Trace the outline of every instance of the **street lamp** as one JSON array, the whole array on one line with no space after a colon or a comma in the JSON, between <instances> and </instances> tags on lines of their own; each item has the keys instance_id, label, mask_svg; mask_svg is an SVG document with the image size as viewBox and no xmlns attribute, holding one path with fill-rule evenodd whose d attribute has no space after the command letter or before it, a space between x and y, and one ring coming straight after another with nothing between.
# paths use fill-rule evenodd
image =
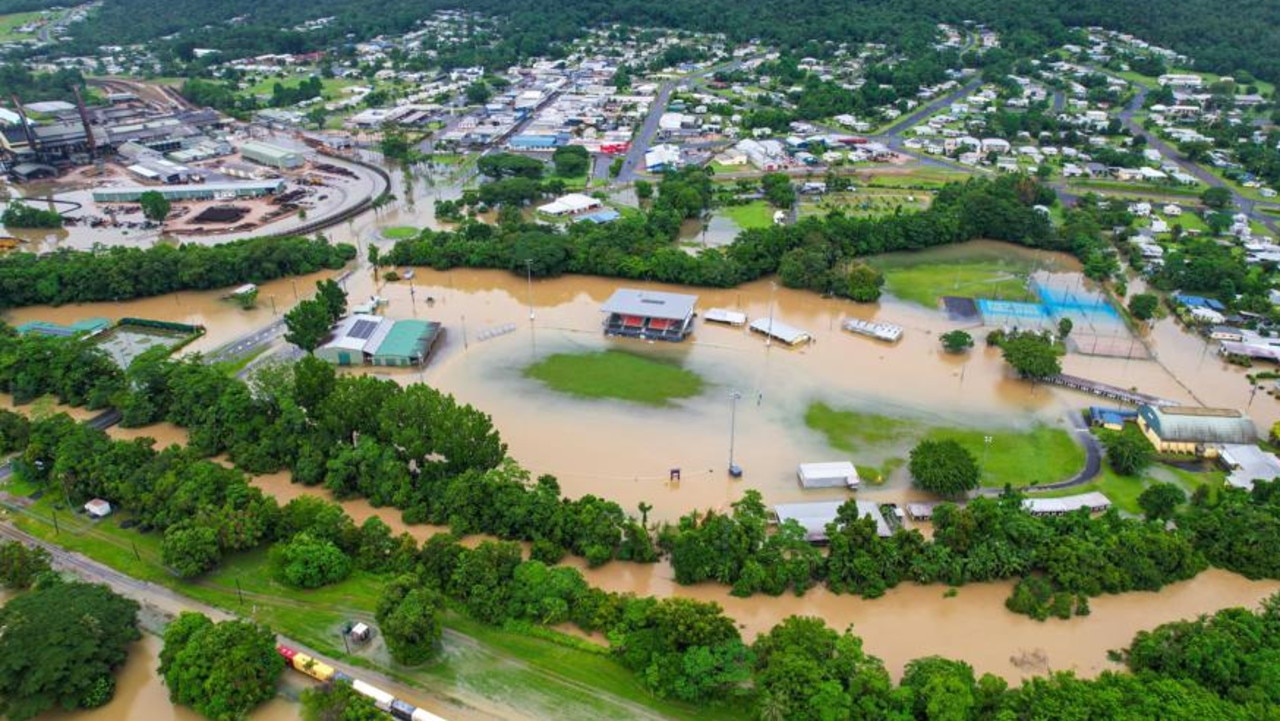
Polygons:
<instances>
[{"instance_id":1,"label":"street lamp","mask_svg":"<svg viewBox=\"0 0 1280 721\"><path fill-rule=\"evenodd\" d=\"M993 437L989 435L983 437L984 445L984 450L982 466L982 473L985 475L986 470L987 458L990 446L993 441Z\"/></svg>"},{"instance_id":2,"label":"street lamp","mask_svg":"<svg viewBox=\"0 0 1280 721\"><path fill-rule=\"evenodd\" d=\"M736 390L731 392L731 417L728 472L730 476L734 478L738 478L742 476L742 469L734 461L734 452L736 429L736 404L742 395Z\"/></svg>"},{"instance_id":3,"label":"street lamp","mask_svg":"<svg viewBox=\"0 0 1280 721\"><path fill-rule=\"evenodd\" d=\"M773 335L773 323L774 301L774 296L777 286L776 282L771 281L771 290L768 314L768 326L766 334L766 347L771 346L771 342Z\"/></svg>"},{"instance_id":4,"label":"street lamp","mask_svg":"<svg viewBox=\"0 0 1280 721\"><path fill-rule=\"evenodd\" d=\"M533 305L532 284L532 280L531 259L525 259L525 263L527 271L528 293L529 319L532 323L535 319L535 314Z\"/></svg>"}]
</instances>

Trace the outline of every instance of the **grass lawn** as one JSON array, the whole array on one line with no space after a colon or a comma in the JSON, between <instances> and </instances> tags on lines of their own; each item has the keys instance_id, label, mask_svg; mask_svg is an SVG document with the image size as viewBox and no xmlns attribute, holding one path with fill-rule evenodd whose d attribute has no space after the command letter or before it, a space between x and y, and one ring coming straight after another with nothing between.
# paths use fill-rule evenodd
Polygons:
<instances>
[{"instance_id":1,"label":"grass lawn","mask_svg":"<svg viewBox=\"0 0 1280 721\"><path fill-rule=\"evenodd\" d=\"M299 75L290 75L286 77L268 77L249 87L245 92L252 95L272 95L274 84L278 82L286 88L295 88L305 80L309 78L310 72ZM322 97L329 101L339 97L343 88L358 84L355 80L334 78L321 78L322 88Z\"/></svg>"},{"instance_id":2,"label":"grass lawn","mask_svg":"<svg viewBox=\"0 0 1280 721\"><path fill-rule=\"evenodd\" d=\"M959 182L971 177L972 173L929 166L925 167L914 168L905 173L873 173L865 185L872 187L895 187L900 188L923 187L936 188L951 182Z\"/></svg>"},{"instance_id":3,"label":"grass lawn","mask_svg":"<svg viewBox=\"0 0 1280 721\"><path fill-rule=\"evenodd\" d=\"M808 407L804 418L806 426L823 434L832 448L859 455L874 454L877 449L892 448L901 452L923 440L955 440L968 450L984 465L982 483L990 487L1021 486L1064 480L1084 466L1085 456L1083 448L1077 445L1066 430L1049 426L1038 425L1026 430L953 428L934 426L921 422L833 408L816 401ZM906 462L897 457L888 459L882 468L862 467L858 472L870 478L885 477ZM993 439L988 449L985 436Z\"/></svg>"},{"instance_id":4,"label":"grass lawn","mask_svg":"<svg viewBox=\"0 0 1280 721\"><path fill-rule=\"evenodd\" d=\"M698 375L675 364L619 351L605 351L585 354L555 354L525 369L524 375L541 381L554 390L586 398L609 398L657 406L669 405L673 399L695 397L702 391L703 381Z\"/></svg>"},{"instance_id":5,"label":"grass lawn","mask_svg":"<svg viewBox=\"0 0 1280 721\"><path fill-rule=\"evenodd\" d=\"M741 229L745 229L769 227L773 224L773 217L774 209L767 201L752 201L745 204L723 206L716 211L720 214L730 219Z\"/></svg>"},{"instance_id":6,"label":"grass lawn","mask_svg":"<svg viewBox=\"0 0 1280 721\"><path fill-rule=\"evenodd\" d=\"M1139 198L1173 196L1198 198L1204 188L1201 183L1194 186L1158 186L1118 181L1083 179L1074 179L1068 183L1069 187L1075 189L1112 191L1134 198Z\"/></svg>"},{"instance_id":7,"label":"grass lawn","mask_svg":"<svg viewBox=\"0 0 1280 721\"><path fill-rule=\"evenodd\" d=\"M416 237L420 231L416 228L408 226L392 226L394 227L382 228L381 233L382 237L394 240L398 240Z\"/></svg>"},{"instance_id":8,"label":"grass lawn","mask_svg":"<svg viewBox=\"0 0 1280 721\"><path fill-rule=\"evenodd\" d=\"M1006 485L1018 487L1035 485L1063 480L1076 470L1084 467L1086 453L1065 430L1037 424L1028 431L1016 432L985 431L980 429L963 429L939 428L930 430L925 437L930 440L954 440L976 457L982 469L981 485L1000 488ZM993 440L989 445L983 441L987 436Z\"/></svg>"},{"instance_id":9,"label":"grass lawn","mask_svg":"<svg viewBox=\"0 0 1280 721\"><path fill-rule=\"evenodd\" d=\"M552 177L565 183L566 191L575 192L584 190L589 182L591 166L589 165L587 171L576 177L565 177L557 175L553 175Z\"/></svg>"},{"instance_id":10,"label":"grass lawn","mask_svg":"<svg viewBox=\"0 0 1280 721\"><path fill-rule=\"evenodd\" d=\"M836 209L851 217L878 217L895 213L900 208L904 211L921 211L927 209L933 198L933 193L925 190L912 190L889 188L865 187L855 192L845 193L829 193L814 202L801 202L800 216L817 215L823 216Z\"/></svg>"},{"instance_id":11,"label":"grass lawn","mask_svg":"<svg viewBox=\"0 0 1280 721\"><path fill-rule=\"evenodd\" d=\"M937 263L906 265L878 263L874 259L871 263L885 274L887 291L898 298L932 308L938 307L940 297L946 295L967 296L992 299L1023 300L1030 298L1027 282L1028 268L1025 264L992 260L974 260L952 263Z\"/></svg>"},{"instance_id":12,"label":"grass lawn","mask_svg":"<svg viewBox=\"0 0 1280 721\"><path fill-rule=\"evenodd\" d=\"M0 43L34 39L36 35L13 32L16 28L41 17L42 13L38 11L26 12L0 15Z\"/></svg>"}]
</instances>

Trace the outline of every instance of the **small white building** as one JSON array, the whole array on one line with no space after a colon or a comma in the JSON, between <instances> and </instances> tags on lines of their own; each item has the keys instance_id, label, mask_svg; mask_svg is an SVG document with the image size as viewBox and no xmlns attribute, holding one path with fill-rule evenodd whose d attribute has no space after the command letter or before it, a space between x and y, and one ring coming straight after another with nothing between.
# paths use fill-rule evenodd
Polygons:
<instances>
[{"instance_id":1,"label":"small white building","mask_svg":"<svg viewBox=\"0 0 1280 721\"><path fill-rule=\"evenodd\" d=\"M801 486L807 489L847 487L855 490L859 484L859 478L856 468L851 462L845 461L835 462L803 463L798 466L797 477Z\"/></svg>"},{"instance_id":2,"label":"small white building","mask_svg":"<svg viewBox=\"0 0 1280 721\"><path fill-rule=\"evenodd\" d=\"M96 498L84 504L84 509L90 518L95 519L105 518L111 514L113 509L110 503L104 499Z\"/></svg>"}]
</instances>

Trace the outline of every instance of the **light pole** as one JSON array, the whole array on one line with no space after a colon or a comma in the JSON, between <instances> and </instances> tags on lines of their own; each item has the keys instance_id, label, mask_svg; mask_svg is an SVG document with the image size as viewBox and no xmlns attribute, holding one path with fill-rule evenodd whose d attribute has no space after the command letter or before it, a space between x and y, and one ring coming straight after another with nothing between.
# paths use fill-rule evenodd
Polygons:
<instances>
[{"instance_id":1,"label":"light pole","mask_svg":"<svg viewBox=\"0 0 1280 721\"><path fill-rule=\"evenodd\" d=\"M734 462L734 452L736 429L736 404L742 395L736 390L731 392L731 417L728 472L730 476L736 478L741 477L743 469Z\"/></svg>"},{"instance_id":2,"label":"light pole","mask_svg":"<svg viewBox=\"0 0 1280 721\"><path fill-rule=\"evenodd\" d=\"M774 296L776 289L776 282L771 281L771 287L770 300L768 314L768 326L766 334L766 347L770 347L773 334L773 328Z\"/></svg>"},{"instance_id":3,"label":"light pole","mask_svg":"<svg viewBox=\"0 0 1280 721\"><path fill-rule=\"evenodd\" d=\"M993 437L988 435L983 438L984 444L984 451L981 471L985 476L987 459L990 446L993 441Z\"/></svg>"},{"instance_id":4,"label":"light pole","mask_svg":"<svg viewBox=\"0 0 1280 721\"><path fill-rule=\"evenodd\" d=\"M532 282L531 259L525 259L525 263L527 271L528 295L529 319L531 323L535 320L535 314L533 305Z\"/></svg>"}]
</instances>

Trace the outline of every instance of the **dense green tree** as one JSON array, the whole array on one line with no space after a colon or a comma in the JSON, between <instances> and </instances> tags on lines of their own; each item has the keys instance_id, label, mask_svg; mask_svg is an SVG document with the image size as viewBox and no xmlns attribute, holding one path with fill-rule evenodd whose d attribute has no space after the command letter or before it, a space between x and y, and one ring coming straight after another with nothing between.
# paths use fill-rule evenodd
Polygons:
<instances>
[{"instance_id":1,"label":"dense green tree","mask_svg":"<svg viewBox=\"0 0 1280 721\"><path fill-rule=\"evenodd\" d=\"M1180 486L1170 483L1156 483L1146 488L1139 495L1137 500L1139 505L1148 519L1161 520L1172 518L1176 509L1188 500L1186 494Z\"/></svg>"},{"instance_id":2,"label":"dense green tree","mask_svg":"<svg viewBox=\"0 0 1280 721\"><path fill-rule=\"evenodd\" d=\"M1202 193L1200 197L1202 201L1206 206L1215 210L1221 210L1230 206L1233 201L1233 195L1230 189L1222 186L1213 186L1205 189Z\"/></svg>"},{"instance_id":3,"label":"dense green tree","mask_svg":"<svg viewBox=\"0 0 1280 721\"><path fill-rule=\"evenodd\" d=\"M164 195L157 191L144 191L138 200L145 218L154 222L163 222L168 215L171 209L171 203Z\"/></svg>"},{"instance_id":4,"label":"dense green tree","mask_svg":"<svg viewBox=\"0 0 1280 721\"><path fill-rule=\"evenodd\" d=\"M924 490L944 496L956 496L978 487L980 472L977 462L973 455L954 440L923 440L910 453L908 466L915 486Z\"/></svg>"},{"instance_id":5,"label":"dense green tree","mask_svg":"<svg viewBox=\"0 0 1280 721\"><path fill-rule=\"evenodd\" d=\"M587 173L591 160L590 155L585 147L580 145L566 145L558 148L552 153L552 160L556 175L565 178L577 178Z\"/></svg>"},{"instance_id":6,"label":"dense green tree","mask_svg":"<svg viewBox=\"0 0 1280 721\"><path fill-rule=\"evenodd\" d=\"M796 192L789 176L781 173L771 173L764 175L761 179L761 184L766 200L776 208L789 209L794 205L796 198Z\"/></svg>"},{"instance_id":7,"label":"dense green tree","mask_svg":"<svg viewBox=\"0 0 1280 721\"><path fill-rule=\"evenodd\" d=\"M885 280L884 274L871 266L864 263L853 263L846 274L843 287L839 288L838 293L858 302L874 302L879 299Z\"/></svg>"},{"instance_id":8,"label":"dense green tree","mask_svg":"<svg viewBox=\"0 0 1280 721\"><path fill-rule=\"evenodd\" d=\"M136 625L138 604L115 594L103 585L55 582L51 585L16 597L0 608L0 694L0 711L13 721L24 721L59 706L68 710L101 706L113 697L115 686L114 672L126 661L129 644L141 637Z\"/></svg>"},{"instance_id":9,"label":"dense green tree","mask_svg":"<svg viewBox=\"0 0 1280 721\"><path fill-rule=\"evenodd\" d=\"M16 200L9 201L4 211L0 216L0 223L10 228L61 228L63 224L63 217L55 210L44 210L30 206L23 202Z\"/></svg>"},{"instance_id":10,"label":"dense green tree","mask_svg":"<svg viewBox=\"0 0 1280 721\"><path fill-rule=\"evenodd\" d=\"M351 559L332 541L315 537L303 531L284 544L273 548L273 559L277 565L279 576L284 582L293 587L311 589L342 581L350 574L352 566Z\"/></svg>"},{"instance_id":11,"label":"dense green tree","mask_svg":"<svg viewBox=\"0 0 1280 721\"><path fill-rule=\"evenodd\" d=\"M422 587L414 576L404 576L386 584L378 603L376 618L391 655L397 662L407 665L418 665L431 658L438 649L443 633L440 615L443 609L443 598L434 590Z\"/></svg>"},{"instance_id":12,"label":"dense green tree","mask_svg":"<svg viewBox=\"0 0 1280 721\"><path fill-rule=\"evenodd\" d=\"M26 590L43 574L51 570L50 555L44 548L37 546L28 546L19 541L0 541L0 586L14 590Z\"/></svg>"},{"instance_id":13,"label":"dense green tree","mask_svg":"<svg viewBox=\"0 0 1280 721\"><path fill-rule=\"evenodd\" d=\"M213 721L237 721L244 718L253 708L273 697L278 678L285 665L284 660L276 651L275 635L265 627L248 621L232 620L215 624L204 615L184 612L166 628L158 672L169 689L171 701L194 709Z\"/></svg>"},{"instance_id":14,"label":"dense green tree","mask_svg":"<svg viewBox=\"0 0 1280 721\"><path fill-rule=\"evenodd\" d=\"M479 171L487 177L495 180L518 177L533 180L538 180L542 177L545 167L542 162L525 156L509 153L494 153L480 157L477 166Z\"/></svg>"},{"instance_id":15,"label":"dense green tree","mask_svg":"<svg viewBox=\"0 0 1280 721\"><path fill-rule=\"evenodd\" d=\"M346 291L332 278L316 282L317 292L315 300L322 302L327 313L331 323L335 323L346 314L348 297ZM371 251L376 247L371 245Z\"/></svg>"},{"instance_id":16,"label":"dense green tree","mask_svg":"<svg viewBox=\"0 0 1280 721\"><path fill-rule=\"evenodd\" d=\"M308 353L313 353L316 348L320 346L329 335L332 324L330 312L325 302L318 300L303 300L294 308L285 314L284 318L287 330L285 340L295 345Z\"/></svg>"},{"instance_id":17,"label":"dense green tree","mask_svg":"<svg viewBox=\"0 0 1280 721\"><path fill-rule=\"evenodd\" d=\"M1061 373L1061 362L1057 350L1048 339L1035 334L1023 333L1003 341L1001 348L1005 361L1021 376L1033 379L1042 379Z\"/></svg>"},{"instance_id":18,"label":"dense green tree","mask_svg":"<svg viewBox=\"0 0 1280 721\"><path fill-rule=\"evenodd\" d=\"M1106 448L1106 457L1113 470L1121 475L1136 476L1151 463L1155 455L1155 448L1136 425L1128 425L1121 431L1106 432L1101 438Z\"/></svg>"},{"instance_id":19,"label":"dense green tree","mask_svg":"<svg viewBox=\"0 0 1280 721\"><path fill-rule=\"evenodd\" d=\"M961 330L954 330L941 335L940 339L944 349L949 353L962 353L973 347L974 341L972 337L968 332Z\"/></svg>"},{"instance_id":20,"label":"dense green tree","mask_svg":"<svg viewBox=\"0 0 1280 721\"><path fill-rule=\"evenodd\" d=\"M1131 296L1129 303L1128 308L1133 317L1139 320L1149 320L1153 318L1158 307L1158 297L1153 294L1142 293Z\"/></svg>"},{"instance_id":21,"label":"dense green tree","mask_svg":"<svg viewBox=\"0 0 1280 721\"><path fill-rule=\"evenodd\" d=\"M216 531L212 528L183 522L169 527L165 532L161 546L163 563L185 579L196 576L215 568L221 559L221 552Z\"/></svg>"}]
</instances>

